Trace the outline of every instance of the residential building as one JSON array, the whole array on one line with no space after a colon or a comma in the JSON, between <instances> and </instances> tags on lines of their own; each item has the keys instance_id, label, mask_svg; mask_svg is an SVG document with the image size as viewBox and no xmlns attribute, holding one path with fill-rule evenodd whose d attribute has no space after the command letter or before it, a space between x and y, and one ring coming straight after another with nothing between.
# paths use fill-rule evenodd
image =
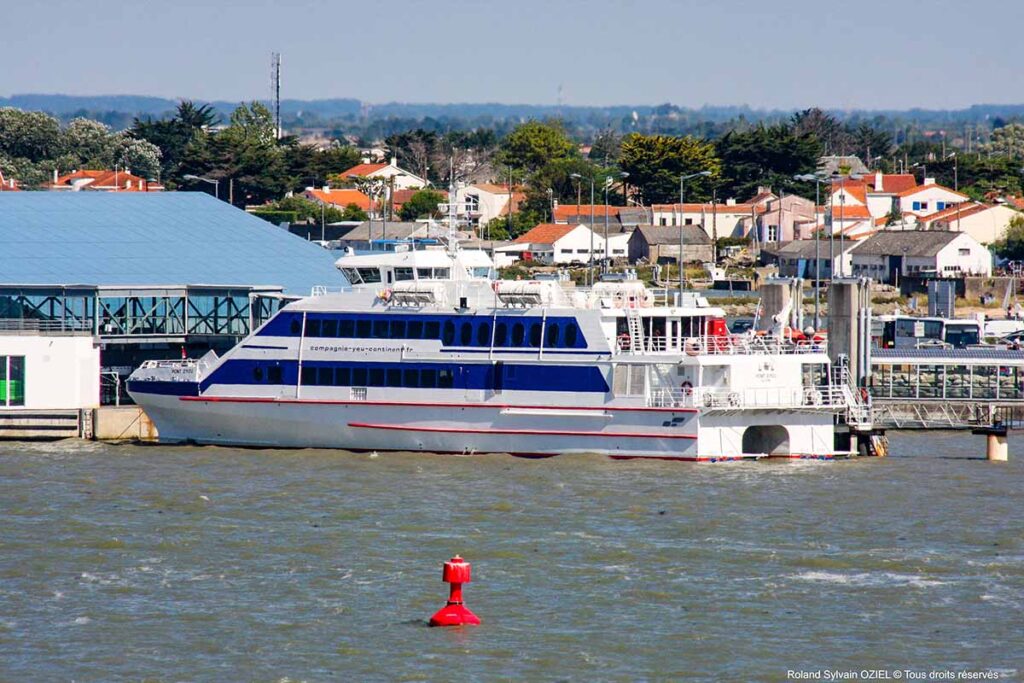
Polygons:
<instances>
[{"instance_id":1,"label":"residential building","mask_svg":"<svg viewBox=\"0 0 1024 683\"><path fill-rule=\"evenodd\" d=\"M664 226L640 225L632 233L628 242L628 257L630 262L634 263L642 259L652 263L678 263L680 250L680 233L682 233L684 262L710 262L713 258L713 247L711 239L701 226L692 224L680 226Z\"/></svg>"},{"instance_id":2,"label":"residential building","mask_svg":"<svg viewBox=\"0 0 1024 683\"><path fill-rule=\"evenodd\" d=\"M489 183L476 183L457 189L456 194L457 209L459 219L474 228L485 225L495 218L503 216L508 216L510 211L518 210L519 206L525 199L525 192L520 187L514 187L510 189L508 185Z\"/></svg>"},{"instance_id":3,"label":"residential building","mask_svg":"<svg viewBox=\"0 0 1024 683\"><path fill-rule=\"evenodd\" d=\"M340 177L344 180L354 182L356 178L384 178L397 190L422 188L428 184L426 180L397 166L397 159L392 157L389 163L361 163L341 173Z\"/></svg>"},{"instance_id":4,"label":"residential building","mask_svg":"<svg viewBox=\"0 0 1024 683\"><path fill-rule=\"evenodd\" d=\"M965 202L929 215L920 221L926 229L965 232L980 243L988 245L1002 239L1009 224L1015 218L1024 216L1024 214L1007 204L985 204L974 202Z\"/></svg>"},{"instance_id":5,"label":"residential building","mask_svg":"<svg viewBox=\"0 0 1024 683\"><path fill-rule=\"evenodd\" d=\"M882 231L858 243L852 252L851 275L869 277L877 281L894 284L907 277L961 277L965 275L989 276L992 271L992 257L988 249L966 232L926 230Z\"/></svg>"},{"instance_id":6,"label":"residential building","mask_svg":"<svg viewBox=\"0 0 1024 683\"><path fill-rule=\"evenodd\" d=\"M359 190L348 188L334 188L325 185L321 188L307 187L303 195L307 198L337 209L342 210L353 204L360 209L369 213L378 213L371 209L371 198ZM376 201L372 205L376 210Z\"/></svg>"},{"instance_id":7,"label":"residential building","mask_svg":"<svg viewBox=\"0 0 1024 683\"><path fill-rule=\"evenodd\" d=\"M791 241L771 250L777 263L780 277L796 277L813 280L820 274L821 279L831 279L834 274L852 274L852 252L858 243L852 240L824 239L807 239Z\"/></svg>"},{"instance_id":8,"label":"residential building","mask_svg":"<svg viewBox=\"0 0 1024 683\"><path fill-rule=\"evenodd\" d=\"M955 205L969 200L968 196L952 189L935 183L933 178L925 178L925 184L905 190L896 195L900 210L905 213L910 212L921 218L942 211Z\"/></svg>"},{"instance_id":9,"label":"residential building","mask_svg":"<svg viewBox=\"0 0 1024 683\"><path fill-rule=\"evenodd\" d=\"M54 179L47 189L55 191L80 191L84 190L114 192L157 192L165 189L160 183L137 176L126 170L80 170L60 176L54 170Z\"/></svg>"},{"instance_id":10,"label":"residential building","mask_svg":"<svg viewBox=\"0 0 1024 683\"><path fill-rule=\"evenodd\" d=\"M548 223L538 225L516 239L514 243L522 248L523 258L545 264L585 264L592 260L597 261L603 257L604 247L604 239L600 235L600 231L592 232L588 226L580 223L570 224L560 224Z\"/></svg>"}]
</instances>

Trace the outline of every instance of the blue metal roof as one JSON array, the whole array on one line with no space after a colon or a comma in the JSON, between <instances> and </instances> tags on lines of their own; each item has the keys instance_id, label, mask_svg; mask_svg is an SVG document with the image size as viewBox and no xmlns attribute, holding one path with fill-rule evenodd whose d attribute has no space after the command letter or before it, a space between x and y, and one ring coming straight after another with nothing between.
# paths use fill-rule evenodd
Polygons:
<instances>
[{"instance_id":1,"label":"blue metal roof","mask_svg":"<svg viewBox=\"0 0 1024 683\"><path fill-rule=\"evenodd\" d=\"M335 257L326 250L207 194L195 192L125 193L83 192L22 192L0 193L0 283L10 285L94 285L105 286L186 285L281 286L291 295L308 296L312 285L342 286L348 283L333 264Z\"/></svg>"},{"instance_id":2,"label":"blue metal roof","mask_svg":"<svg viewBox=\"0 0 1024 683\"><path fill-rule=\"evenodd\" d=\"M954 363L958 361L987 360L1007 362L1018 361L1024 361L1024 351L1010 349L1003 347L957 349L899 347L895 348L872 348L871 353L873 361L893 360L924 361Z\"/></svg>"}]
</instances>

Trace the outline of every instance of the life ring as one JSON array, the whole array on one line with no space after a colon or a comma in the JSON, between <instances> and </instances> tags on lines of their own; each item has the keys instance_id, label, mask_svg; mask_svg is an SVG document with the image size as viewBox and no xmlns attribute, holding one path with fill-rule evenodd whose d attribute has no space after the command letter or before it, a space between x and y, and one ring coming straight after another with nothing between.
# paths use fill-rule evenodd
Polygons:
<instances>
[{"instance_id":1,"label":"life ring","mask_svg":"<svg viewBox=\"0 0 1024 683\"><path fill-rule=\"evenodd\" d=\"M618 338L618 345L620 349L631 349L631 339L629 333L621 333Z\"/></svg>"},{"instance_id":2,"label":"life ring","mask_svg":"<svg viewBox=\"0 0 1024 683\"><path fill-rule=\"evenodd\" d=\"M693 386L691 382L685 379L681 384L681 389L684 396L692 396L693 392Z\"/></svg>"},{"instance_id":3,"label":"life ring","mask_svg":"<svg viewBox=\"0 0 1024 683\"><path fill-rule=\"evenodd\" d=\"M694 356L701 354L703 350L700 340L696 338L688 338L684 345L684 350L687 355Z\"/></svg>"}]
</instances>

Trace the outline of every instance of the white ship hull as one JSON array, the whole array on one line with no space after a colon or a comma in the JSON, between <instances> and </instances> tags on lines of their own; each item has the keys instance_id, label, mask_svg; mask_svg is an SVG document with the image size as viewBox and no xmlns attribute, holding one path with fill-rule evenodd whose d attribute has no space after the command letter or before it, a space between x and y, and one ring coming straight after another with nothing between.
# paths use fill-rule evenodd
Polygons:
<instances>
[{"instance_id":1,"label":"white ship hull","mask_svg":"<svg viewBox=\"0 0 1024 683\"><path fill-rule=\"evenodd\" d=\"M158 426L161 442L233 445L279 448L326 448L359 451L403 451L466 454L505 453L522 456L542 457L573 453L592 453L624 458L657 458L695 461L773 457L822 459L834 457L832 416L809 412L786 415L788 447L770 452L743 452L743 434L750 426L779 424L780 416L772 411L725 415L705 414L693 409L644 409L521 407L505 405L374 403L256 398L190 397L136 394L150 417Z\"/></svg>"}]
</instances>

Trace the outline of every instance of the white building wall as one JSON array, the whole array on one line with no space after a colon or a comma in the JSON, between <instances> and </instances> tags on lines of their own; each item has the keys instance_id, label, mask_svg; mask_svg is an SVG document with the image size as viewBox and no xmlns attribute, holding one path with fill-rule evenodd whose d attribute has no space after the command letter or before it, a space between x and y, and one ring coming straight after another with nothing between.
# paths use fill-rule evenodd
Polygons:
<instances>
[{"instance_id":1,"label":"white building wall","mask_svg":"<svg viewBox=\"0 0 1024 683\"><path fill-rule=\"evenodd\" d=\"M388 179L394 177L394 185L395 189L417 189L423 187L423 181L417 177L409 174L394 166L388 166L369 174L369 177L380 177Z\"/></svg>"},{"instance_id":2,"label":"white building wall","mask_svg":"<svg viewBox=\"0 0 1024 683\"><path fill-rule=\"evenodd\" d=\"M870 194L870 192L867 196L867 207L869 212L873 218L881 218L889 215L893 205L893 195Z\"/></svg>"},{"instance_id":3,"label":"white building wall","mask_svg":"<svg viewBox=\"0 0 1024 683\"><path fill-rule=\"evenodd\" d=\"M566 264L574 262L589 263L591 256L591 239L593 236L593 260L601 259L604 251L604 241L599 230L592 234L589 228L583 224L579 224L573 230L554 242L553 246L553 262L557 264Z\"/></svg>"},{"instance_id":4,"label":"white building wall","mask_svg":"<svg viewBox=\"0 0 1024 683\"><path fill-rule=\"evenodd\" d=\"M934 186L900 198L900 206L902 213L911 212L920 216L926 216L937 212L957 203L966 201L966 197L950 189L939 186ZM918 208L914 208L915 202L919 203ZM943 202L943 206L939 209L939 202Z\"/></svg>"},{"instance_id":5,"label":"white building wall","mask_svg":"<svg viewBox=\"0 0 1024 683\"><path fill-rule=\"evenodd\" d=\"M991 244L1002 239L1010 221L1015 217L1024 215L1020 212L1005 206L997 206L965 217L960 217L959 224L955 215L941 221L947 226L949 230L963 232L969 235L982 244Z\"/></svg>"},{"instance_id":6,"label":"white building wall","mask_svg":"<svg viewBox=\"0 0 1024 683\"><path fill-rule=\"evenodd\" d=\"M0 358L7 356L24 356L25 362L24 409L77 409L98 407L100 391L100 351L91 336L50 336L30 334L0 334Z\"/></svg>"},{"instance_id":7,"label":"white building wall","mask_svg":"<svg viewBox=\"0 0 1024 683\"><path fill-rule=\"evenodd\" d=\"M971 274L985 276L991 275L992 269L992 261L991 252L967 234L962 234L937 253L935 260L935 266L940 274L945 275Z\"/></svg>"}]
</instances>

